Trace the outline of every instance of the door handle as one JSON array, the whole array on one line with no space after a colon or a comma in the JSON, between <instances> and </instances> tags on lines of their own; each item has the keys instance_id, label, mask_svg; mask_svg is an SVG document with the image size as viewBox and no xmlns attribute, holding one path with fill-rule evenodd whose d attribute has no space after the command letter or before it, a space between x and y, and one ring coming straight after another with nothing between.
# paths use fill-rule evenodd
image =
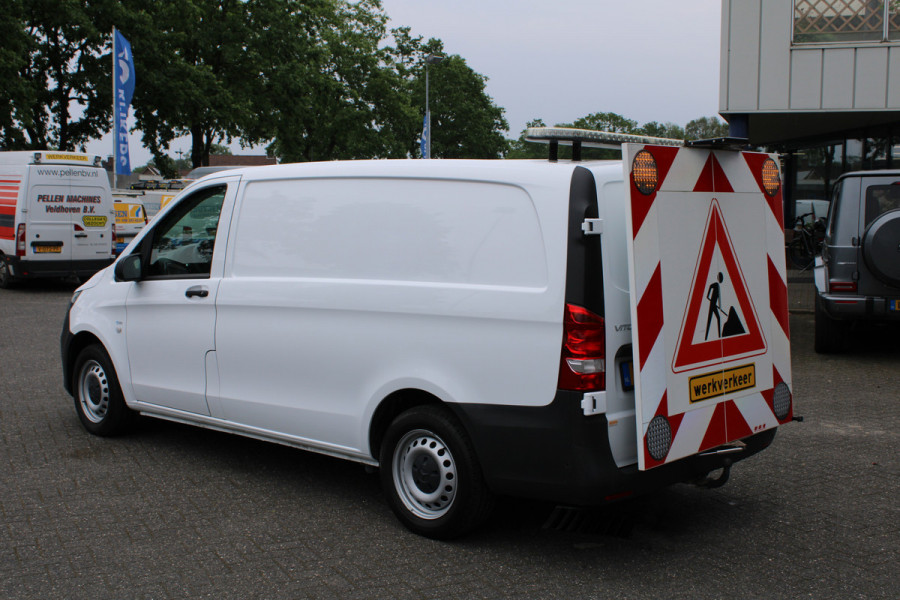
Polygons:
<instances>
[{"instance_id":1,"label":"door handle","mask_svg":"<svg viewBox=\"0 0 900 600\"><path fill-rule=\"evenodd\" d=\"M201 286L194 286L187 289L184 295L189 298L193 297L197 297L204 298L208 297L209 293L208 289Z\"/></svg>"},{"instance_id":2,"label":"door handle","mask_svg":"<svg viewBox=\"0 0 900 600\"><path fill-rule=\"evenodd\" d=\"M85 233L75 233L74 236L76 238L85 238L89 236Z\"/></svg>"}]
</instances>

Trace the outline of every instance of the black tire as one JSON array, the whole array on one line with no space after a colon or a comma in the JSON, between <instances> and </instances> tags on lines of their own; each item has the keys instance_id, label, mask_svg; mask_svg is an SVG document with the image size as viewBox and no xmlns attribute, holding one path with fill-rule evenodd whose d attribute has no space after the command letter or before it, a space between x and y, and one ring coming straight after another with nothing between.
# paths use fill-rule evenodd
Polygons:
<instances>
[{"instance_id":1,"label":"black tire","mask_svg":"<svg viewBox=\"0 0 900 600\"><path fill-rule=\"evenodd\" d=\"M90 433L100 436L112 436L125 433L136 419L136 413L127 407L114 369L107 353L99 344L86 346L79 354L75 362L73 373L73 394L76 411L83 425Z\"/></svg>"},{"instance_id":2,"label":"black tire","mask_svg":"<svg viewBox=\"0 0 900 600\"><path fill-rule=\"evenodd\" d=\"M9 270L9 266L4 256L0 255L0 289L10 289L14 284L14 279Z\"/></svg>"},{"instance_id":3,"label":"black tire","mask_svg":"<svg viewBox=\"0 0 900 600\"><path fill-rule=\"evenodd\" d=\"M434 539L451 539L470 532L487 518L493 506L493 498L484 481L481 468L470 440L458 420L447 409L437 406L419 406L411 409L399 415L388 428L380 452L380 478L391 508L400 521L413 532Z\"/></svg>"},{"instance_id":4,"label":"black tire","mask_svg":"<svg viewBox=\"0 0 900 600\"><path fill-rule=\"evenodd\" d=\"M821 296L816 292L814 310L815 325L814 332L814 349L816 353L825 354L837 353L844 350L847 339L847 332L849 324L846 322L835 320L828 316L823 307Z\"/></svg>"},{"instance_id":5,"label":"black tire","mask_svg":"<svg viewBox=\"0 0 900 600\"><path fill-rule=\"evenodd\" d=\"M790 242L788 254L792 264L797 268L801 270L804 270L810 267L813 261L814 257L808 250L802 239L796 238Z\"/></svg>"}]
</instances>

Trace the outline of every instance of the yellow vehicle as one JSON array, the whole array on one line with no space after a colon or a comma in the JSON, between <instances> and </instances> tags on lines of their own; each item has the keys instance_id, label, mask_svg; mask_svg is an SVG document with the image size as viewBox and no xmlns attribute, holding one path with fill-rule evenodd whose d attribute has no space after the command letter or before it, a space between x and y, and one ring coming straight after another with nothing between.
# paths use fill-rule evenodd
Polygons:
<instances>
[{"instance_id":1,"label":"yellow vehicle","mask_svg":"<svg viewBox=\"0 0 900 600\"><path fill-rule=\"evenodd\" d=\"M114 202L115 218L115 251L116 255L120 254L130 242L142 229L146 225L148 221L143 204L139 200L132 198L126 199L118 199Z\"/></svg>"}]
</instances>

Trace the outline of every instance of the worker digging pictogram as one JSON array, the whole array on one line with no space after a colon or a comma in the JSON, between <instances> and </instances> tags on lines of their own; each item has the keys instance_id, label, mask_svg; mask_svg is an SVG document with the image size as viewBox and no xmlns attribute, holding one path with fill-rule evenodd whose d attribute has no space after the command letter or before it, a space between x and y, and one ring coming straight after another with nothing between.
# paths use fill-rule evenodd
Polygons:
<instances>
[{"instance_id":1,"label":"worker digging pictogram","mask_svg":"<svg viewBox=\"0 0 900 600\"><path fill-rule=\"evenodd\" d=\"M717 199L712 198L689 297L672 367L674 373L725 359L746 357L765 352L766 344L756 314L756 310ZM726 296L731 304L722 304Z\"/></svg>"}]
</instances>

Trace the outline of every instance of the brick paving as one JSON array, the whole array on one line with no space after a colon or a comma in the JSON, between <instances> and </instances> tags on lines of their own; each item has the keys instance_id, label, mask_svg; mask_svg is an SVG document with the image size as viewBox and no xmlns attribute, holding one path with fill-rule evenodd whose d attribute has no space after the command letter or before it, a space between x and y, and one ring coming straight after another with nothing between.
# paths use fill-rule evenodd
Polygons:
<instances>
[{"instance_id":1,"label":"brick paving","mask_svg":"<svg viewBox=\"0 0 900 600\"><path fill-rule=\"evenodd\" d=\"M409 534L396 522L383 500L377 480L360 466L279 446L149 419L132 435L111 439L93 438L82 429L60 381L58 335L71 286L40 284L0 293L0 599L61 598L565 598L896 598L900 583L900 401L900 352L894 330L865 331L846 355L821 357L812 353L812 318L790 284L795 401L806 422L784 427L769 450L735 467L729 484L713 491L680 485L655 495L603 509L580 511L570 530L550 526L553 507L501 498L496 518L483 530L457 543L438 543Z\"/></svg>"}]
</instances>

